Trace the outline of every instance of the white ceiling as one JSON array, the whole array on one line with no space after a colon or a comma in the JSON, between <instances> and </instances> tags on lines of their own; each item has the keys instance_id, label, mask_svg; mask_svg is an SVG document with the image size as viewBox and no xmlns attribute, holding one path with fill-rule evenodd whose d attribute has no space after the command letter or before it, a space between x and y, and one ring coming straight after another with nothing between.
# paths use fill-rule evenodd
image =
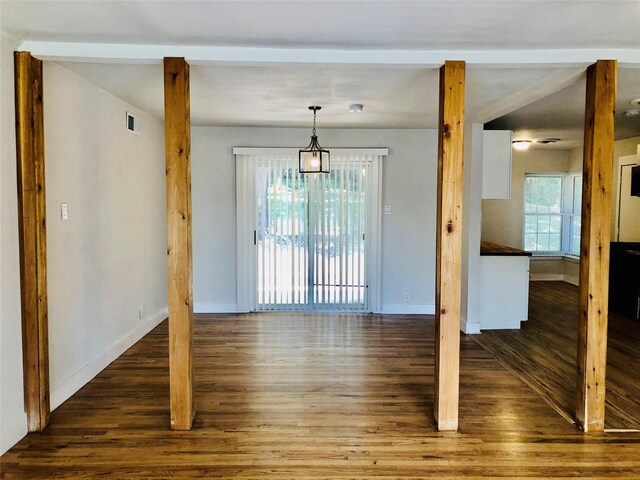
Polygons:
<instances>
[{"instance_id":1,"label":"white ceiling","mask_svg":"<svg viewBox=\"0 0 640 480\"><path fill-rule=\"evenodd\" d=\"M424 128L428 121L423 115L432 103L437 105L437 70L385 69L309 66L301 67L190 66L191 94L191 120L193 126L272 126L291 127L310 126L312 116L307 107L320 104L323 108L319 115L319 127L363 127ZM160 118L163 116L163 80L162 65L93 64L66 62L62 65L128 102ZM349 114L348 106L353 103L365 104L365 113L361 115Z\"/></svg>"},{"instance_id":2,"label":"white ceiling","mask_svg":"<svg viewBox=\"0 0 640 480\"><path fill-rule=\"evenodd\" d=\"M514 139L538 140L548 137L557 137L563 140L558 143L544 147L540 145L532 145L541 148L560 148L564 149L581 147L583 142L585 99L585 81L582 80L562 90L516 110L488 124L486 129L506 129L514 131ZM629 117L622 115L625 110L639 107L630 105L630 101L640 97L640 69L619 69L615 123L615 129L616 139L621 139L640 136L640 116Z\"/></svg>"},{"instance_id":3,"label":"white ceiling","mask_svg":"<svg viewBox=\"0 0 640 480\"><path fill-rule=\"evenodd\" d=\"M550 56L574 48L589 55L590 49L627 49L640 66L640 1L355 1L263 2L197 1L30 1L0 0L0 25L3 33L30 42L79 42L100 49L102 44L138 45L207 46L335 49L356 52L373 49L406 51L463 50L481 52L548 51ZM318 128L435 128L437 119L438 74L436 69L385 65L352 65L272 64L268 66L254 65L191 64L191 104L193 125L309 127L312 118L307 105L322 104ZM490 118L518 109L490 125L513 129L532 138L558 136L566 140L552 148L570 148L581 143L584 95L584 86L581 82L557 92L552 79L568 78L585 69L583 64L559 64L554 67L533 65L517 68L467 68L467 119ZM59 63L100 87L159 118L163 116L162 69L161 64L112 63L86 63L76 60ZM639 69L620 70L619 97L621 103L640 96ZM637 119L621 119L618 135L640 135ZM364 114L348 114L348 104L364 103ZM540 100L544 91L535 89L545 83L551 97ZM504 108L505 99L515 99L511 111Z\"/></svg>"},{"instance_id":4,"label":"white ceiling","mask_svg":"<svg viewBox=\"0 0 640 480\"><path fill-rule=\"evenodd\" d=\"M637 48L640 44L640 3L636 1L456 1L134 1L94 1L48 0L44 1L2 0L2 30L23 39L61 42L276 47L414 49L543 49L566 48Z\"/></svg>"},{"instance_id":5,"label":"white ceiling","mask_svg":"<svg viewBox=\"0 0 640 480\"><path fill-rule=\"evenodd\" d=\"M193 126L261 126L306 127L310 125L311 115L307 107L315 104L323 106L318 119L320 128L433 128L437 126L438 104L438 70L432 69L375 67L272 66L268 67L191 66L191 113ZM102 64L91 63L63 62L62 65L118 97L159 118L163 117L163 78L161 65ZM485 109L499 101L503 97L529 87L549 75L552 69L472 69L467 72L467 112L472 115ZM352 114L347 111L351 103L364 103L364 114Z\"/></svg>"}]
</instances>

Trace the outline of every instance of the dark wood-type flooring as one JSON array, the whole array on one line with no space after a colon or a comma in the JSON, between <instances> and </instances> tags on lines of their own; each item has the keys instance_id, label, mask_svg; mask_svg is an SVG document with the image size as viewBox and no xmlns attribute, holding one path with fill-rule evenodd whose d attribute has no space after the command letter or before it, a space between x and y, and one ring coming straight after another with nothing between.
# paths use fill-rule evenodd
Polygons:
<instances>
[{"instance_id":1,"label":"dark wood-type flooring","mask_svg":"<svg viewBox=\"0 0 640 480\"><path fill-rule=\"evenodd\" d=\"M167 322L159 326L52 413L50 427L41 434L30 434L0 459L2 478L148 478L268 478L272 479L473 478L640 478L640 435L631 433L583 434L554 411L543 399L467 336L461 338L460 432L438 433L432 424L434 325L433 317L342 314L197 315L195 333L196 422L192 432L169 431L168 352Z\"/></svg>"},{"instance_id":2,"label":"dark wood-type flooring","mask_svg":"<svg viewBox=\"0 0 640 480\"><path fill-rule=\"evenodd\" d=\"M529 321L523 322L521 330L492 330L473 337L475 341L486 349L532 388L569 421L574 421L576 408L576 371L578 303L578 287L564 282L530 282ZM640 429L640 323L610 312L609 318L607 362L605 427L611 429Z\"/></svg>"}]
</instances>

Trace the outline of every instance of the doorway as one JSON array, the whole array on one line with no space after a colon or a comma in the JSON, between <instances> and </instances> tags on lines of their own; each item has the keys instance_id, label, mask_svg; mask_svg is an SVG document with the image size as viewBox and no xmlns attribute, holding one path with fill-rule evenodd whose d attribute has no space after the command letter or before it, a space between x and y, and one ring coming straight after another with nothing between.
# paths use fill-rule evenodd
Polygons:
<instances>
[{"instance_id":1,"label":"doorway","mask_svg":"<svg viewBox=\"0 0 640 480\"><path fill-rule=\"evenodd\" d=\"M238 252L238 303L241 311L373 311L378 303L377 297L379 221L380 160L387 149L331 149L331 172L327 174L301 174L298 170L298 152L294 149L234 149L237 170Z\"/></svg>"}]
</instances>

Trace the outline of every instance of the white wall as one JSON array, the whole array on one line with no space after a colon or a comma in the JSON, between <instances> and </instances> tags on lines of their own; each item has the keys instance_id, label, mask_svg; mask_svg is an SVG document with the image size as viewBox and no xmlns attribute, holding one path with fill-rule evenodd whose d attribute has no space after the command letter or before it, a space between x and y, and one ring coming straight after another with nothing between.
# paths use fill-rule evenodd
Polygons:
<instances>
[{"instance_id":1,"label":"white wall","mask_svg":"<svg viewBox=\"0 0 640 480\"><path fill-rule=\"evenodd\" d=\"M512 175L511 198L506 200L482 200L482 240L492 242L516 248L523 248L523 226L525 173L560 172L569 172L569 150L544 150L530 149L525 151L513 150L512 161Z\"/></svg>"},{"instance_id":2,"label":"white wall","mask_svg":"<svg viewBox=\"0 0 640 480\"><path fill-rule=\"evenodd\" d=\"M461 308L461 329L464 333L471 334L480 333L481 315L480 307L481 303L481 269L480 246L482 223L482 180L484 148L484 124L469 124L465 125L464 160L463 199L462 265Z\"/></svg>"},{"instance_id":3,"label":"white wall","mask_svg":"<svg viewBox=\"0 0 640 480\"><path fill-rule=\"evenodd\" d=\"M167 297L164 137L163 123L113 96L55 63L44 63L45 163L46 161L50 376L52 409L56 407L120 354L166 317ZM125 126L126 111L131 111L142 120L142 129L140 137L127 133ZM60 220L60 205L68 202L69 221ZM143 318L139 319L139 307L143 307Z\"/></svg>"},{"instance_id":4,"label":"white wall","mask_svg":"<svg viewBox=\"0 0 640 480\"><path fill-rule=\"evenodd\" d=\"M618 232L618 203L617 201L619 193L620 173L620 157L631 155L635 155L640 144L640 136L619 140L614 143L614 165L613 178L612 201L611 236L611 241L616 241ZM583 148L569 150L570 167L571 171L581 171L583 163Z\"/></svg>"},{"instance_id":5,"label":"white wall","mask_svg":"<svg viewBox=\"0 0 640 480\"><path fill-rule=\"evenodd\" d=\"M167 316L164 135L162 122L136 109L53 62L44 64L44 96L48 263L50 382L52 408L56 407ZM18 256L12 50L16 47L2 43L2 252L1 382L0 425L3 453L27 433L23 401ZM125 130L125 113L128 109L142 118L142 134L138 138ZM70 219L64 223L60 218L60 205L68 202ZM139 307L144 307L143 318L139 320Z\"/></svg>"},{"instance_id":6,"label":"white wall","mask_svg":"<svg viewBox=\"0 0 640 480\"><path fill-rule=\"evenodd\" d=\"M392 215L382 215L382 303L384 312L433 312L435 300L435 232L437 158L437 130L343 130L321 129L318 137L324 147L389 147L390 153L383 166L383 204L392 204ZM233 311L236 307L236 287L235 167L232 152L233 146L258 147L298 147L308 145L310 129L250 128L214 128L200 127L192 129L193 256L194 272L194 307L196 312ZM403 292L409 292L411 300L407 305L403 303Z\"/></svg>"},{"instance_id":7,"label":"white wall","mask_svg":"<svg viewBox=\"0 0 640 480\"><path fill-rule=\"evenodd\" d=\"M508 200L482 200L482 239L493 242L522 249L523 236L522 231L524 191L524 174L540 172L582 172L583 148L568 150L541 150L513 151L512 188L512 197ZM561 280L577 284L579 273L579 261L575 259L546 257L532 257L530 271L532 279ZM619 175L619 157L635 154L640 143L640 137L616 141L614 145L614 173L612 195L612 221L611 240L615 241L617 233L617 203Z\"/></svg>"},{"instance_id":8,"label":"white wall","mask_svg":"<svg viewBox=\"0 0 640 480\"><path fill-rule=\"evenodd\" d=\"M522 249L523 243L524 186L526 173L559 172L568 172L570 167L569 150L552 150L530 149L525 151L513 150L512 161L512 173L511 198L503 200L482 200L482 240ZM564 276L564 266L562 258L532 257L530 264L530 274L532 279L562 280Z\"/></svg>"},{"instance_id":9,"label":"white wall","mask_svg":"<svg viewBox=\"0 0 640 480\"><path fill-rule=\"evenodd\" d=\"M20 302L19 263L17 201L17 185L15 139L15 123L13 86L13 51L17 46L2 36L0 43L0 82L1 96L0 111L1 117L0 130L1 134L0 195L0 356L0 455L26 434L27 428L23 397L22 347Z\"/></svg>"}]
</instances>

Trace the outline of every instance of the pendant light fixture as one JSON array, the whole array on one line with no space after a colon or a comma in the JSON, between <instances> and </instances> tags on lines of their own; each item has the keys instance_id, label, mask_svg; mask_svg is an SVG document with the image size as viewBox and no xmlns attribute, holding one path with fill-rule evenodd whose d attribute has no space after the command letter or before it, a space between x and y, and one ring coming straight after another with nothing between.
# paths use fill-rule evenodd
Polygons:
<instances>
[{"instance_id":1,"label":"pendant light fixture","mask_svg":"<svg viewBox=\"0 0 640 480\"><path fill-rule=\"evenodd\" d=\"M308 106L309 110L312 110L314 115L312 135L310 145L304 149L299 150L299 173L330 173L330 152L322 148L318 142L316 132L316 119L317 111L322 108L319 106Z\"/></svg>"}]
</instances>

